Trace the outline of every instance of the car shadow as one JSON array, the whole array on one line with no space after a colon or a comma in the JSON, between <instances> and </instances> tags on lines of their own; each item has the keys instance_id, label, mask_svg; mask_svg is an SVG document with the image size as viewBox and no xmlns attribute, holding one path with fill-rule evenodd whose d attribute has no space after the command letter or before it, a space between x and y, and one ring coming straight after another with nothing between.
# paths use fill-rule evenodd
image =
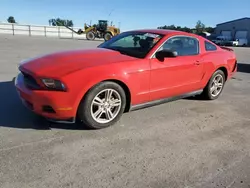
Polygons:
<instances>
[{"instance_id":1,"label":"car shadow","mask_svg":"<svg viewBox=\"0 0 250 188\"><path fill-rule=\"evenodd\" d=\"M35 114L25 107L22 103L17 93L16 89L14 85L14 78L12 81L0 82L0 105L1 103L0 110L0 127L18 128L25 129L29 129L48 130L54 128L62 129L79 130L90 130L85 126L81 125L77 123L73 124L67 124L53 123L48 121L44 118Z\"/></svg>"},{"instance_id":2,"label":"car shadow","mask_svg":"<svg viewBox=\"0 0 250 188\"><path fill-rule=\"evenodd\" d=\"M237 72L248 73L250 73L250 64L238 63L237 70Z\"/></svg>"},{"instance_id":3,"label":"car shadow","mask_svg":"<svg viewBox=\"0 0 250 188\"><path fill-rule=\"evenodd\" d=\"M191 100L196 101L207 101L207 99L206 99L201 95L198 95L194 96L183 98L183 100L190 100L193 101Z\"/></svg>"}]
</instances>

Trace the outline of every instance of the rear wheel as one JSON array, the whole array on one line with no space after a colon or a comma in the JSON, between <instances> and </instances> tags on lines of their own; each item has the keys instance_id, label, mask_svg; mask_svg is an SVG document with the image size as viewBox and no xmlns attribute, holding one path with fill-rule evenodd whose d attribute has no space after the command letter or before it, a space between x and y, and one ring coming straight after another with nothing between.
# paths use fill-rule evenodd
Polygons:
<instances>
[{"instance_id":1,"label":"rear wheel","mask_svg":"<svg viewBox=\"0 0 250 188\"><path fill-rule=\"evenodd\" d=\"M116 123L121 117L125 109L126 103L126 96L123 88L119 85L113 82L102 82L97 85L89 91L81 102L78 111L78 117L82 122L82 123L91 128L98 129L107 127L112 125Z\"/></svg>"},{"instance_id":2,"label":"rear wheel","mask_svg":"<svg viewBox=\"0 0 250 188\"><path fill-rule=\"evenodd\" d=\"M202 94L202 97L209 100L213 100L218 98L222 92L223 89L225 84L225 75L223 71L221 70L217 70L212 76L209 81Z\"/></svg>"},{"instance_id":3,"label":"rear wheel","mask_svg":"<svg viewBox=\"0 0 250 188\"><path fill-rule=\"evenodd\" d=\"M89 40L94 40L95 39L95 35L94 32L90 31L86 33L86 39Z\"/></svg>"}]
</instances>

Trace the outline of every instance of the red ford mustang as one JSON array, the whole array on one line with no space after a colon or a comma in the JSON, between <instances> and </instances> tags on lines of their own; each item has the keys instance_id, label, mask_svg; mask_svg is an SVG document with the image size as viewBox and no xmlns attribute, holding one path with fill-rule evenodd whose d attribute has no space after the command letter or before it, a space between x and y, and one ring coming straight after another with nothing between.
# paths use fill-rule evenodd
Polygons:
<instances>
[{"instance_id":1,"label":"red ford mustang","mask_svg":"<svg viewBox=\"0 0 250 188\"><path fill-rule=\"evenodd\" d=\"M123 33L101 44L96 49L68 51L55 53L31 59L21 63L19 68L20 72L16 79L15 84L21 99L26 106L36 113L52 121L68 123L73 123L77 120L92 128L101 128L109 126L113 124L119 120L124 112L146 107L176 99L198 95L210 100L216 99L221 93L225 83L237 70L237 63L235 54L232 49L224 47L220 47L200 36L183 32L168 30L136 30Z\"/></svg>"}]
</instances>

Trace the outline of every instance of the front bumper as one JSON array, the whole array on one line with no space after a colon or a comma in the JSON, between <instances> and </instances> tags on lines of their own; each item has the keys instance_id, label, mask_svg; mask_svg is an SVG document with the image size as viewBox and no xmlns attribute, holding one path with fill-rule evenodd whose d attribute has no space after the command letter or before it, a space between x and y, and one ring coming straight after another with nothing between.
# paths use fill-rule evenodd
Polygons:
<instances>
[{"instance_id":1,"label":"front bumper","mask_svg":"<svg viewBox=\"0 0 250 188\"><path fill-rule=\"evenodd\" d=\"M49 120L54 122L67 123L74 123L75 119L76 109L73 108L73 104L71 104L70 100L68 100L69 97L67 92L50 91L42 90L32 90L26 87L22 73L18 74L18 75L15 80L15 86L22 102L26 107L35 113L44 117Z\"/></svg>"}]
</instances>

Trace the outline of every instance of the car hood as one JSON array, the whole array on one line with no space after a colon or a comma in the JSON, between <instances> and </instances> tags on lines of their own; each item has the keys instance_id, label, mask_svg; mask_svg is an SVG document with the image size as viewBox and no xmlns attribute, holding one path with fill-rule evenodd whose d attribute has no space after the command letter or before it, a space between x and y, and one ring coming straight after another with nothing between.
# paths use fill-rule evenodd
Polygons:
<instances>
[{"instance_id":1,"label":"car hood","mask_svg":"<svg viewBox=\"0 0 250 188\"><path fill-rule=\"evenodd\" d=\"M121 54L119 52L107 49L101 48L94 49L80 50L68 51L58 52L26 60L20 63L20 69L24 71L30 72L39 76L48 76L59 77L85 68L120 62L135 60L136 58Z\"/></svg>"}]
</instances>

